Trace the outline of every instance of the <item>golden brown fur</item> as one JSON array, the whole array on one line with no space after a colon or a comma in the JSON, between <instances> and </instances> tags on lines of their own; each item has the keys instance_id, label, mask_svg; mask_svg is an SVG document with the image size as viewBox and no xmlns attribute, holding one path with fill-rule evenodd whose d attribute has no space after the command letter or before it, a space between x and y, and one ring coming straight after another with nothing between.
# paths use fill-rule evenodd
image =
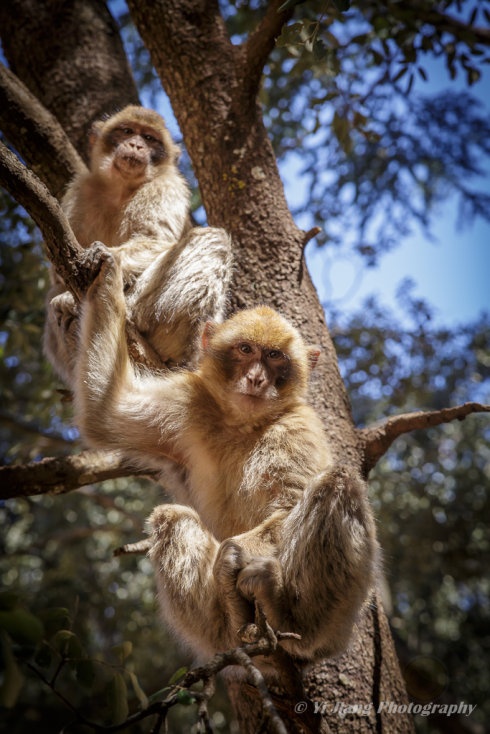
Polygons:
<instances>
[{"instance_id":1,"label":"golden brown fur","mask_svg":"<svg viewBox=\"0 0 490 734\"><path fill-rule=\"evenodd\" d=\"M238 628L253 619L252 600L260 601L272 627L301 634L301 640L282 643L302 662L338 653L346 646L355 620L373 585L376 561L375 529L364 483L350 469L333 466L329 446L317 414L306 402L308 373L319 352L305 346L298 332L276 312L264 307L241 312L222 324L204 328L202 357L196 372L167 373L160 376L136 374L130 365L124 338L125 307L121 272L107 250L101 250L102 270L88 294L83 316L82 350L76 395L78 420L83 436L93 445L116 449L147 468L160 468L167 457L179 463L187 478L177 498L182 504L157 506L149 519L150 555L154 565L163 615L176 632L197 653L205 655L239 644Z\"/></svg>"},{"instance_id":2,"label":"golden brown fur","mask_svg":"<svg viewBox=\"0 0 490 734\"><path fill-rule=\"evenodd\" d=\"M147 340L164 363L189 362L195 350L195 341L201 324L207 318L221 318L231 267L231 251L229 239L224 231L216 228L191 228L189 213L189 193L187 185L177 167L180 150L173 142L161 116L154 111L131 105L106 120L95 123L92 131L90 170L75 177L67 189L62 204L79 243L86 249L97 239L110 247L122 270L129 315L136 327ZM45 353L61 377L71 386L78 352L78 306L62 281L55 275L49 292L44 344Z\"/></svg>"}]
</instances>

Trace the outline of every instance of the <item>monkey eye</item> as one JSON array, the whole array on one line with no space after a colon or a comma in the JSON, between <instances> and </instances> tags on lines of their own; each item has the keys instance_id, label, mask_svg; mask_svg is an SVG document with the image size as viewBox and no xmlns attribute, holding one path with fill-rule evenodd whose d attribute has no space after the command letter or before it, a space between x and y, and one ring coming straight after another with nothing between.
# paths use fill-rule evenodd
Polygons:
<instances>
[{"instance_id":1,"label":"monkey eye","mask_svg":"<svg viewBox=\"0 0 490 734\"><path fill-rule=\"evenodd\" d=\"M149 142L158 142L158 140L153 136L149 134L144 134L143 136L144 140L148 141Z\"/></svg>"},{"instance_id":2,"label":"monkey eye","mask_svg":"<svg viewBox=\"0 0 490 734\"><path fill-rule=\"evenodd\" d=\"M127 134L128 135L132 135L134 131L133 130L132 128L128 127L123 127L122 129L123 133Z\"/></svg>"},{"instance_id":3,"label":"monkey eye","mask_svg":"<svg viewBox=\"0 0 490 734\"><path fill-rule=\"evenodd\" d=\"M243 353L244 354L250 354L254 351L253 350L250 344L246 343L240 343L238 346L239 351Z\"/></svg>"},{"instance_id":4,"label":"monkey eye","mask_svg":"<svg viewBox=\"0 0 490 734\"><path fill-rule=\"evenodd\" d=\"M285 355L280 351L278 350L271 350L267 353L267 357L272 360L276 360L284 358Z\"/></svg>"}]
</instances>

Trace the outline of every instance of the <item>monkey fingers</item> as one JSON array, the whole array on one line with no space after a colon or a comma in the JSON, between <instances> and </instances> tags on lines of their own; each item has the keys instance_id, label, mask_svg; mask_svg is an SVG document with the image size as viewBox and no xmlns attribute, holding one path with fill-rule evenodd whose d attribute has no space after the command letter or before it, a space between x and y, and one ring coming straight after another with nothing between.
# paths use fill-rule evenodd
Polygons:
<instances>
[{"instance_id":1,"label":"monkey fingers","mask_svg":"<svg viewBox=\"0 0 490 734\"><path fill-rule=\"evenodd\" d=\"M81 266L84 272L85 277L91 291L94 285L108 279L112 271L121 270L117 266L116 261L110 249L101 242L97 241L85 250L81 259Z\"/></svg>"},{"instance_id":2,"label":"monkey fingers","mask_svg":"<svg viewBox=\"0 0 490 734\"><path fill-rule=\"evenodd\" d=\"M74 320L78 318L79 313L77 304L72 293L68 290L53 297L49 304L49 309L51 309L57 324L64 332L68 332Z\"/></svg>"},{"instance_id":3,"label":"monkey fingers","mask_svg":"<svg viewBox=\"0 0 490 734\"><path fill-rule=\"evenodd\" d=\"M254 557L250 561L238 574L237 581L237 589L244 597L251 601L263 601L282 586L282 573L280 565L277 559L268 557Z\"/></svg>"},{"instance_id":4,"label":"monkey fingers","mask_svg":"<svg viewBox=\"0 0 490 734\"><path fill-rule=\"evenodd\" d=\"M235 592L237 577L240 571L250 562L251 558L248 552L238 542L233 539L227 539L221 543L214 565L213 572L216 579L224 590Z\"/></svg>"}]
</instances>

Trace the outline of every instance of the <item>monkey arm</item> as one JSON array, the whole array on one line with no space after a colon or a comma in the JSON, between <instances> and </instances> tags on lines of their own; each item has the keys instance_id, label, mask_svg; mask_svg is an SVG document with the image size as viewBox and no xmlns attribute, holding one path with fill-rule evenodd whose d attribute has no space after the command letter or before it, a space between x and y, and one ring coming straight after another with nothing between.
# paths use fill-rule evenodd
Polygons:
<instances>
[{"instance_id":1,"label":"monkey arm","mask_svg":"<svg viewBox=\"0 0 490 734\"><path fill-rule=\"evenodd\" d=\"M166 252L179 242L190 227L189 208L189 194L187 184L177 170L167 169L165 176L160 176L140 187L126 205L119 229L123 243L111 249L116 253L125 275L139 275L151 264L156 256Z\"/></svg>"},{"instance_id":2,"label":"monkey arm","mask_svg":"<svg viewBox=\"0 0 490 734\"><path fill-rule=\"evenodd\" d=\"M76 380L75 401L78 424L83 437L91 444L103 448L118 449L132 459L144 458L145 466L161 468L161 458L166 457L178 461L173 439L174 433L179 430L179 411L185 408L175 398L178 393L172 379L137 375L130 361L125 334L126 308L123 292L122 271L108 248L98 243L90 255L99 258L100 269L86 296L82 311L80 356Z\"/></svg>"}]
</instances>

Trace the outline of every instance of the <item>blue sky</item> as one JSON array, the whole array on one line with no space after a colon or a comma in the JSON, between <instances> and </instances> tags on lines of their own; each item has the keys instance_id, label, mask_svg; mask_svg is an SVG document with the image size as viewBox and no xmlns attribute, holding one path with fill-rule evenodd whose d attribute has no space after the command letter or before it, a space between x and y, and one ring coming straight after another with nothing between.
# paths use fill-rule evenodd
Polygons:
<instances>
[{"instance_id":1,"label":"blue sky","mask_svg":"<svg viewBox=\"0 0 490 734\"><path fill-rule=\"evenodd\" d=\"M379 267L367 269L361 260L339 256L331 256L310 243L307 252L308 265L322 302L331 302L335 307L350 311L357 309L368 294L377 294L383 304L397 309L395 294L401 282L407 277L415 281L413 295L428 301L434 309L434 316L437 322L449 326L474 320L483 311L490 312L490 223L478 219L463 228L457 226L457 205L455 199L450 199L434 213L431 229L433 240L419 232L402 241L394 251L382 257ZM429 66L429 79L427 83L420 82L418 89L425 94L451 86L455 93L464 86L460 81L451 82L443 66L432 62ZM478 83L472 87L473 93L481 99L490 114L490 72L487 68ZM487 176L474 184L480 190L490 191L490 166Z\"/></svg>"}]
</instances>

